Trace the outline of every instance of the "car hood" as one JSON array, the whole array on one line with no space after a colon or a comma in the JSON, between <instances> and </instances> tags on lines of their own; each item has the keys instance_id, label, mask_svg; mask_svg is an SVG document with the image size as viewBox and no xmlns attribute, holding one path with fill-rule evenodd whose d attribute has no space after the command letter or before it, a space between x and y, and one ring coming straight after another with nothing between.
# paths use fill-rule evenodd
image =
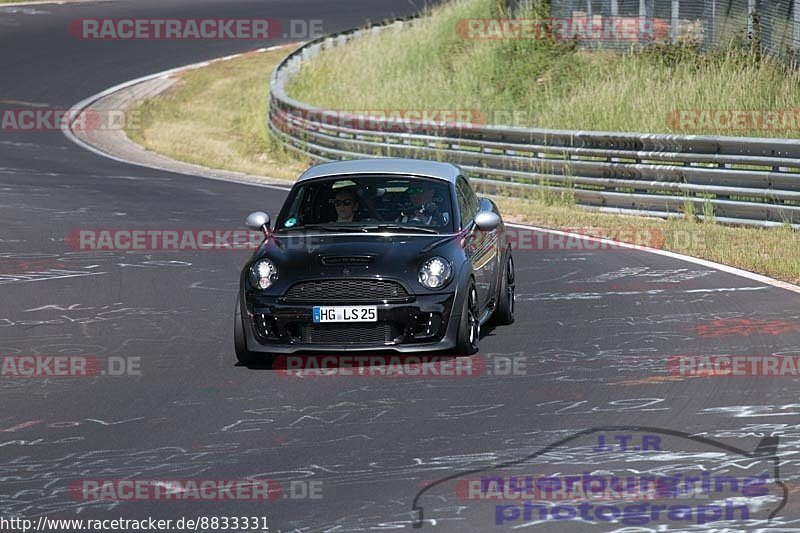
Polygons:
<instances>
[{"instance_id":1,"label":"car hood","mask_svg":"<svg viewBox=\"0 0 800 533\"><path fill-rule=\"evenodd\" d=\"M460 249L460 239L454 235L401 234L354 234L271 235L256 252L255 259L267 257L273 261L278 269L280 278L295 281L299 279L351 276L380 276L416 279L420 262L437 254L454 261L453 255Z\"/></svg>"}]
</instances>

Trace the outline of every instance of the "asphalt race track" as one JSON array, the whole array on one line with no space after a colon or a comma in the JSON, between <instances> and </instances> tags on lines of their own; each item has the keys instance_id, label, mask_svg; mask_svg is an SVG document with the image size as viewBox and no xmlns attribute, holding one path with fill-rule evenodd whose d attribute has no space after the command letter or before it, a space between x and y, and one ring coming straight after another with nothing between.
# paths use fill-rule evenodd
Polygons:
<instances>
[{"instance_id":1,"label":"asphalt race track","mask_svg":"<svg viewBox=\"0 0 800 533\"><path fill-rule=\"evenodd\" d=\"M771 521L730 522L728 531L800 531L800 496L790 486L800 470L800 409L798 377L688 377L668 375L669 356L715 354L759 355L800 353L800 313L798 294L703 266L637 250L517 251L517 320L514 325L485 331L472 376L292 376L272 370L237 367L232 347L232 317L239 269L248 256L246 251L82 252L64 242L69 232L82 229L241 228L246 214L257 209L276 214L286 192L149 170L112 161L76 147L59 132L0 132L0 355L89 355L100 361L138 361L138 373L121 376L0 378L0 517L109 519L262 516L271 531L365 531L412 528L414 496L432 481L522 458L589 428L626 425L607 434L651 436L668 429L750 451L765 437L776 436L780 478L788 483L788 501ZM225 18L260 17L322 19L327 33L414 11L412 4L398 0L124 0L111 2L0 8L0 110L42 107L61 109L115 84L161 70L282 41L77 41L66 30L71 20L88 17ZM281 483L282 495L273 501L91 501L69 490L83 480L220 480L271 479ZM465 500L441 484L420 496L427 531L492 531L497 509ZM690 470L701 456L732 476L768 470L761 455L722 459L724 448L692 440L698 456L616 449L602 469L621 469L633 461ZM534 458L526 472L592 470L594 435L584 436L583 445L565 443L546 461ZM501 525L553 531L622 531L625 525L608 521L533 523L522 516ZM659 531L720 531L720 524L673 521ZM517 360L517 371L507 372L508 362ZM301 494L312 486L316 497Z\"/></svg>"}]
</instances>

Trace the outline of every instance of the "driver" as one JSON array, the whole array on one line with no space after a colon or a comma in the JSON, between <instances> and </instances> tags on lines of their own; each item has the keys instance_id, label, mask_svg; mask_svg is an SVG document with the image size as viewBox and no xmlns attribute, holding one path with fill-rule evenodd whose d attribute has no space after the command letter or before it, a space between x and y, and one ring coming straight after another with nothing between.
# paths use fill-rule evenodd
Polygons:
<instances>
[{"instance_id":1,"label":"driver","mask_svg":"<svg viewBox=\"0 0 800 533\"><path fill-rule=\"evenodd\" d=\"M333 201L337 216L336 223L349 223L354 221L355 215L359 208L359 204L356 193L352 188L338 190Z\"/></svg>"},{"instance_id":2,"label":"driver","mask_svg":"<svg viewBox=\"0 0 800 533\"><path fill-rule=\"evenodd\" d=\"M425 181L421 181L410 186L407 190L410 196L412 208L402 211L396 222L423 224L433 226L439 226L443 225L447 222L446 217L440 210L438 204L432 201L435 194L434 187L429 183Z\"/></svg>"}]
</instances>

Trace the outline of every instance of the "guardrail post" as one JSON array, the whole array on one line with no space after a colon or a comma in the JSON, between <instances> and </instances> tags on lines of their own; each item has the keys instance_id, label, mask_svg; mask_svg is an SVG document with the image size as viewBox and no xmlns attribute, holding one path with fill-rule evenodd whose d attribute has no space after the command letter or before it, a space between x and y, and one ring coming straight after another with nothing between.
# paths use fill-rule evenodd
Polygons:
<instances>
[{"instance_id":1,"label":"guardrail post","mask_svg":"<svg viewBox=\"0 0 800 533\"><path fill-rule=\"evenodd\" d=\"M586 18L585 31L584 36L586 37L586 41L580 44L587 45L591 48L596 47L598 43L594 36L593 17L592 4L592 0L586 0Z\"/></svg>"},{"instance_id":2,"label":"guardrail post","mask_svg":"<svg viewBox=\"0 0 800 533\"><path fill-rule=\"evenodd\" d=\"M679 0L672 0L671 5L671 26L670 30L671 36L671 41L673 44L677 44L679 39L679 29L680 23L679 14L680 8L679 4L680 4Z\"/></svg>"},{"instance_id":3,"label":"guardrail post","mask_svg":"<svg viewBox=\"0 0 800 533\"><path fill-rule=\"evenodd\" d=\"M651 32L654 32L653 19L652 21L653 9L652 0L639 0L638 32L639 41L640 45L645 45L650 40Z\"/></svg>"},{"instance_id":4,"label":"guardrail post","mask_svg":"<svg viewBox=\"0 0 800 533\"><path fill-rule=\"evenodd\" d=\"M603 23L603 31L605 31L605 25L608 24L612 27L617 27L619 15L619 11L618 0L611 0L610 4L610 8L609 12L610 20ZM620 37L618 32L614 32L614 39L613 46L618 49L620 45L619 37ZM606 47L610 44L606 42Z\"/></svg>"},{"instance_id":5,"label":"guardrail post","mask_svg":"<svg viewBox=\"0 0 800 533\"><path fill-rule=\"evenodd\" d=\"M715 40L716 28L716 0L703 0L703 14L702 18L703 32L703 47L704 51L708 51L712 46Z\"/></svg>"},{"instance_id":6,"label":"guardrail post","mask_svg":"<svg viewBox=\"0 0 800 533\"><path fill-rule=\"evenodd\" d=\"M800 54L800 0L791 0L792 6L791 5L792 19L792 47L795 54Z\"/></svg>"}]
</instances>

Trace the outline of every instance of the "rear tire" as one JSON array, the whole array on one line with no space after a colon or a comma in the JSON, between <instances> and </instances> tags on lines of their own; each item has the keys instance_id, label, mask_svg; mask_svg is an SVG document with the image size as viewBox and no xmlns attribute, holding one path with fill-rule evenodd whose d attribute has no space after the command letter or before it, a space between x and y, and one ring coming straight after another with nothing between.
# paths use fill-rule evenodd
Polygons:
<instances>
[{"instance_id":1,"label":"rear tire","mask_svg":"<svg viewBox=\"0 0 800 533\"><path fill-rule=\"evenodd\" d=\"M515 299L515 276L513 259L510 252L509 253L504 269L498 290L497 301L497 306L490 320L491 325L509 325L513 323L515 319L514 315Z\"/></svg>"},{"instance_id":2,"label":"rear tire","mask_svg":"<svg viewBox=\"0 0 800 533\"><path fill-rule=\"evenodd\" d=\"M474 280L471 279L467 287L467 291L464 298L459 329L457 336L456 355L471 355L477 352L479 348L480 327L478 301Z\"/></svg>"},{"instance_id":3,"label":"rear tire","mask_svg":"<svg viewBox=\"0 0 800 533\"><path fill-rule=\"evenodd\" d=\"M271 363L272 357L267 354L251 351L247 349L246 338L244 333L243 318L241 314L241 294L237 298L234 322L234 345L236 356L239 362L244 365L266 364Z\"/></svg>"}]
</instances>

